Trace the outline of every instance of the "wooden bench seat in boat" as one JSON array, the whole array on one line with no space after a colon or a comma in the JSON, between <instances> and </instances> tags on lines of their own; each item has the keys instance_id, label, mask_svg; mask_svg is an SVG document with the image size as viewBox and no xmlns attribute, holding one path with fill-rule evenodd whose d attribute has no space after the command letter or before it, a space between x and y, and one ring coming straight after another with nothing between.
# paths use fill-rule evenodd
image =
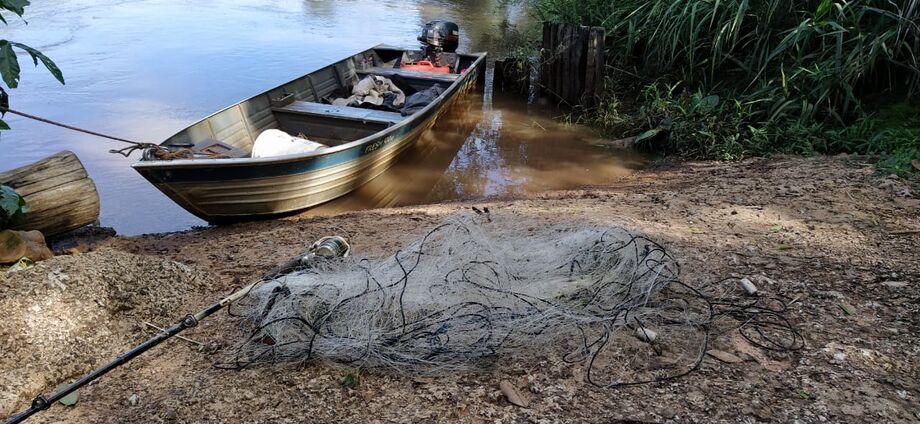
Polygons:
<instances>
[{"instance_id":1,"label":"wooden bench seat in boat","mask_svg":"<svg viewBox=\"0 0 920 424\"><path fill-rule=\"evenodd\" d=\"M376 123L388 125L397 123L406 118L399 113L346 106L338 106L320 103L303 101L295 101L290 104L282 107L273 107L272 110L277 112L328 118L349 120L354 121Z\"/></svg>"},{"instance_id":2,"label":"wooden bench seat in boat","mask_svg":"<svg viewBox=\"0 0 920 424\"><path fill-rule=\"evenodd\" d=\"M390 77L397 75L409 79L419 79L445 83L448 85L460 78L460 74L433 73L408 70L396 68L372 67L370 68L356 70L359 76L370 75L377 75L385 77Z\"/></svg>"}]
</instances>

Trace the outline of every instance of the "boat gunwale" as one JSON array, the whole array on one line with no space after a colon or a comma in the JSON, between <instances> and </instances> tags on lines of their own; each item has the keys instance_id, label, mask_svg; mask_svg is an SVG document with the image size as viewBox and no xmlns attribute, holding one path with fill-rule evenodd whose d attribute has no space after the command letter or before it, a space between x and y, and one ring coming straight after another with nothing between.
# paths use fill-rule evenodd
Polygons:
<instances>
[{"instance_id":1,"label":"boat gunwale","mask_svg":"<svg viewBox=\"0 0 920 424\"><path fill-rule=\"evenodd\" d=\"M183 168L214 168L255 166L288 162L296 162L314 159L352 149L380 140L405 127L416 123L435 107L442 107L445 100L454 95L459 88L468 82L472 74L469 70L477 69L482 66L488 55L484 51L475 53L462 53L462 55L477 57L468 68L466 73L460 75L440 96L420 110L391 126L357 140L318 151L260 158L178 159L168 161L158 160L154 161L146 160L140 160L130 165L137 170L155 171L159 170ZM311 74L363 53L376 49L387 49L407 51L412 49L391 46L384 44L377 45L313 70L291 80L230 105L191 124L176 134L186 130L199 123L250 100Z\"/></svg>"}]
</instances>

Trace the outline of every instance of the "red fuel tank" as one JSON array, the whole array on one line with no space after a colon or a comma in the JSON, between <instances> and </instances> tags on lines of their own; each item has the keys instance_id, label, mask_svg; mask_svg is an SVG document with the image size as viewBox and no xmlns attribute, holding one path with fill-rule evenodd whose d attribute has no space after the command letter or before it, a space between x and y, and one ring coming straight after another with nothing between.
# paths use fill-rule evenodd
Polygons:
<instances>
[{"instance_id":1,"label":"red fuel tank","mask_svg":"<svg viewBox=\"0 0 920 424\"><path fill-rule=\"evenodd\" d=\"M433 65L430 61L422 60L414 64L402 64L399 69L403 69L422 72L437 73L451 73L450 67L446 65L438 67Z\"/></svg>"}]
</instances>

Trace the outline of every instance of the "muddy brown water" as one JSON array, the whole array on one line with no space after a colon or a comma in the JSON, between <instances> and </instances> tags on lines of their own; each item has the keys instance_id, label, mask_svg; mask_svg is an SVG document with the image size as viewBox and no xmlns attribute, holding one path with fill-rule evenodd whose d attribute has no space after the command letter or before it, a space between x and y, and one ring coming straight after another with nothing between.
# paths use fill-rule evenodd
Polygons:
<instances>
[{"instance_id":1,"label":"muddy brown water","mask_svg":"<svg viewBox=\"0 0 920 424\"><path fill-rule=\"evenodd\" d=\"M488 51L494 56L501 55L504 35L530 18L520 7L500 0L269 1L83 0L58 2L34 1L25 14L28 23L12 18L3 38L24 42L45 52L63 69L68 84L61 86L45 70L33 68L22 55L23 73L20 87L11 91L11 108L134 140L158 142L202 117L249 96L378 43L415 47L417 31L423 23L435 19L450 19L461 25L461 51ZM352 194L307 212L313 214L464 199L511 196L603 183L640 167L644 158L633 153L598 147L596 137L588 129L557 123L550 112L536 110L521 100L492 93L487 86L483 93L474 94L436 124L392 169ZM101 223L127 235L184 230L205 223L178 207L129 167L136 158L125 158L107 153L118 144L8 115L5 119L14 129L0 134L0 170L20 166L67 148L76 152L96 182L102 201Z\"/></svg>"}]
</instances>

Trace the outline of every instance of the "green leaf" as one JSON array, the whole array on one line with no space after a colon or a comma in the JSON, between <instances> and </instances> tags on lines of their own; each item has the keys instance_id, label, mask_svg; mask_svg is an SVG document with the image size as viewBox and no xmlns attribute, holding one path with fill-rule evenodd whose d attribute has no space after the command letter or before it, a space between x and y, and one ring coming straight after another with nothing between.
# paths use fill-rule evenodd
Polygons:
<instances>
[{"instance_id":1,"label":"green leaf","mask_svg":"<svg viewBox=\"0 0 920 424\"><path fill-rule=\"evenodd\" d=\"M694 107L702 109L704 111L708 111L713 109L719 105L720 101L720 97L717 95L708 95L710 96L702 97L695 101Z\"/></svg>"},{"instance_id":2,"label":"green leaf","mask_svg":"<svg viewBox=\"0 0 920 424\"><path fill-rule=\"evenodd\" d=\"M17 88L20 76L20 68L16 54L11 45L7 40L0 40L0 74L3 80L9 88Z\"/></svg>"},{"instance_id":3,"label":"green leaf","mask_svg":"<svg viewBox=\"0 0 920 424\"><path fill-rule=\"evenodd\" d=\"M20 201L21 199L18 193L11 187L4 185L0 186L0 210L10 216L19 210Z\"/></svg>"},{"instance_id":4,"label":"green leaf","mask_svg":"<svg viewBox=\"0 0 920 424\"><path fill-rule=\"evenodd\" d=\"M7 271L15 271L22 270L30 268L34 266L34 261L33 261L27 257L23 257L18 261L7 269Z\"/></svg>"},{"instance_id":5,"label":"green leaf","mask_svg":"<svg viewBox=\"0 0 920 424\"><path fill-rule=\"evenodd\" d=\"M16 14L21 17L24 13L24 8L30 5L30 0L0 0L0 9L8 10Z\"/></svg>"},{"instance_id":6,"label":"green leaf","mask_svg":"<svg viewBox=\"0 0 920 424\"><path fill-rule=\"evenodd\" d=\"M76 390L65 396L59 400L60 403L67 406L71 406L78 402L79 396L79 392L80 391ZM58 385L55 391L58 391L63 389L68 386L66 384Z\"/></svg>"},{"instance_id":7,"label":"green leaf","mask_svg":"<svg viewBox=\"0 0 920 424\"><path fill-rule=\"evenodd\" d=\"M635 140L636 143L652 138L659 134L661 130L662 129L656 128L644 132L638 135Z\"/></svg>"},{"instance_id":8,"label":"green leaf","mask_svg":"<svg viewBox=\"0 0 920 424\"><path fill-rule=\"evenodd\" d=\"M11 186L0 185L0 230L15 226L23 223L28 212L29 208L25 201Z\"/></svg>"},{"instance_id":9,"label":"green leaf","mask_svg":"<svg viewBox=\"0 0 920 424\"><path fill-rule=\"evenodd\" d=\"M37 66L40 60L48 70L61 84L65 84L63 74L60 68L49 58L39 51L22 43L14 42L10 42L11 45L19 48L27 52L32 58L35 66Z\"/></svg>"},{"instance_id":10,"label":"green leaf","mask_svg":"<svg viewBox=\"0 0 920 424\"><path fill-rule=\"evenodd\" d=\"M857 313L856 308L851 305L847 303L842 303L838 304L838 306L846 315L851 316L856 314Z\"/></svg>"},{"instance_id":11,"label":"green leaf","mask_svg":"<svg viewBox=\"0 0 920 424\"><path fill-rule=\"evenodd\" d=\"M815 19L818 20L822 18L829 11L833 5L832 0L822 0L817 9L815 13Z\"/></svg>"},{"instance_id":12,"label":"green leaf","mask_svg":"<svg viewBox=\"0 0 920 424\"><path fill-rule=\"evenodd\" d=\"M7 130L11 129L7 123L5 121L1 120L0 121L0 130Z\"/></svg>"},{"instance_id":13,"label":"green leaf","mask_svg":"<svg viewBox=\"0 0 920 424\"><path fill-rule=\"evenodd\" d=\"M354 370L354 371L349 373L342 378L341 382L344 387L349 388L354 388L360 385L360 379L361 371L360 367Z\"/></svg>"}]
</instances>

